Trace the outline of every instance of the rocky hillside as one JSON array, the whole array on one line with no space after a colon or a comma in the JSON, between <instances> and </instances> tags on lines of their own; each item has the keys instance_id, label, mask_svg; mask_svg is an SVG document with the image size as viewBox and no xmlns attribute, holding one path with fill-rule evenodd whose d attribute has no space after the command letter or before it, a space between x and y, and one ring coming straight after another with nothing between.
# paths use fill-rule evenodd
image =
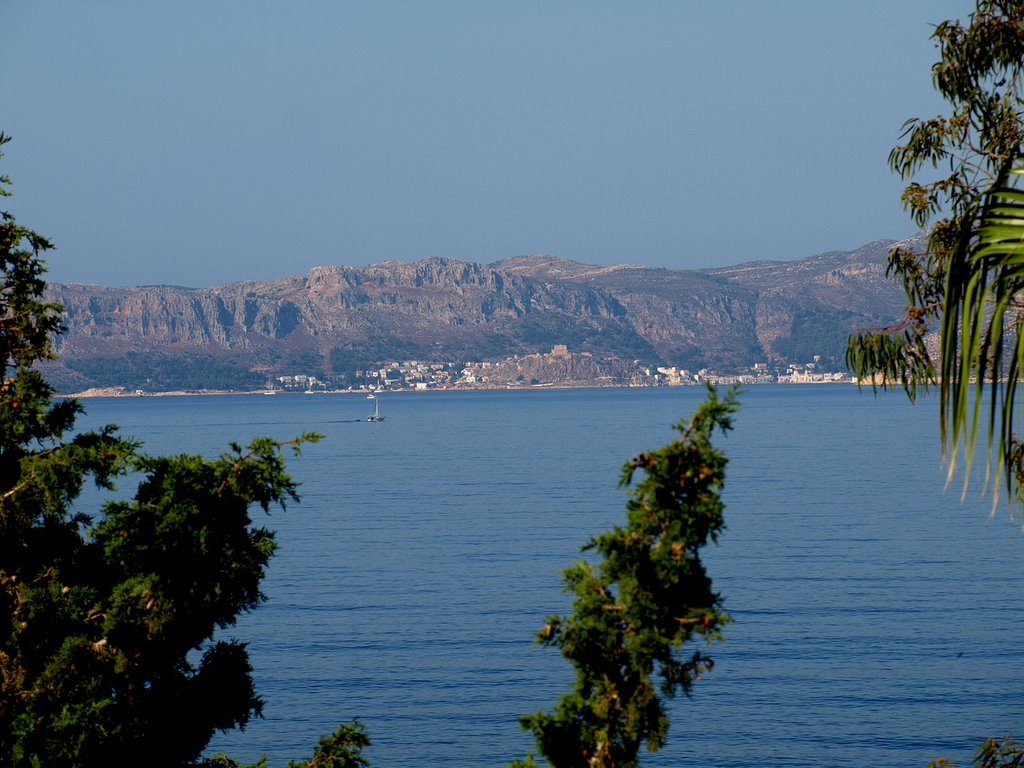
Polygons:
<instances>
[{"instance_id":1,"label":"rocky hillside","mask_svg":"<svg viewBox=\"0 0 1024 768\"><path fill-rule=\"evenodd\" d=\"M122 287L52 284L49 295L67 308L67 330L57 343L62 362L49 373L64 388L117 384L131 387L232 388L259 387L269 374L299 370L330 379L376 363L398 359L445 361L493 360L548 351L555 343L605 359L640 360L647 364L727 370L757 362L841 358L846 336L853 328L879 325L902 314L903 298L884 275L883 259L890 242L877 241L852 252L827 253L794 262L754 262L729 268L697 271L659 269L635 265L600 267L539 255L513 258L487 265L440 258L413 263L391 261L364 267L326 266L304 275L263 282L241 282L199 289L168 286Z\"/></svg>"}]
</instances>

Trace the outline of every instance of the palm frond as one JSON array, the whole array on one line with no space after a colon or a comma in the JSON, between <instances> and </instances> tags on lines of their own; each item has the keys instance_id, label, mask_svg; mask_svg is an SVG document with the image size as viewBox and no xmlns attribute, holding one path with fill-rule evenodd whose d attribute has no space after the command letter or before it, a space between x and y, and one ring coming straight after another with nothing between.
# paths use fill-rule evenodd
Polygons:
<instances>
[{"instance_id":1,"label":"palm frond","mask_svg":"<svg viewBox=\"0 0 1024 768\"><path fill-rule=\"evenodd\" d=\"M1019 299L1024 288L1024 156L1005 162L994 184L979 199L979 208L960 219L965 223L948 265L941 330L940 392L941 404L940 431L951 480L956 470L958 454L964 455L966 485L979 436L983 433L988 450L986 461L986 484L990 484L997 498L1003 481L1020 493L1014 448L1014 408L1018 379L1024 367L1024 335L1018 331L1023 316Z\"/></svg>"}]
</instances>

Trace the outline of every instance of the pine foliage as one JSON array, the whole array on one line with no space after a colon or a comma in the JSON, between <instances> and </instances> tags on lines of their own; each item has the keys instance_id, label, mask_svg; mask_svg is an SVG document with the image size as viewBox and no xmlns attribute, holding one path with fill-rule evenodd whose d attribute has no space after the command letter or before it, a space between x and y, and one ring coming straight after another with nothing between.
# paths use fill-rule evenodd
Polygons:
<instances>
[{"instance_id":1,"label":"pine foliage","mask_svg":"<svg viewBox=\"0 0 1024 768\"><path fill-rule=\"evenodd\" d=\"M297 499L295 484L284 469L283 450L318 438L310 433L284 443L260 438L246 448L237 445L215 460L196 455L148 456L113 427L66 437L82 407L76 401L59 399L34 366L53 355L52 338L61 328L61 306L45 301L42 254L52 245L4 212L0 214L0 767L182 766L196 762L216 730L242 727L261 711L245 644L216 635L263 599L259 586L275 546L273 533L253 523L250 512L255 506L267 512ZM133 498L109 501L98 516L76 511L75 504L87 481L110 491L130 473L141 479ZM9 178L0 177L0 194L8 195ZM342 765L316 758L312 764Z\"/></svg>"},{"instance_id":2,"label":"pine foliage","mask_svg":"<svg viewBox=\"0 0 1024 768\"><path fill-rule=\"evenodd\" d=\"M557 768L630 768L636 765L641 745L654 752L663 745L670 725L665 702L680 691L688 695L694 682L714 664L701 649L685 648L695 636L708 642L720 638L721 627L730 620L700 558L700 550L724 528L722 490L727 458L711 444L714 430L729 431L738 405L734 388L722 398L709 386L709 395L689 421L675 425L680 437L660 449L641 453L622 468L621 486L629 488L626 524L594 537L584 548L600 556L599 562L579 561L564 572L566 590L576 596L570 616L551 616L538 635L539 643L559 649L577 672L572 691L560 697L552 713L543 711L521 718L523 726L533 731L540 754ZM537 765L531 757L515 766ZM633 485L637 469L644 475Z\"/></svg>"}]
</instances>

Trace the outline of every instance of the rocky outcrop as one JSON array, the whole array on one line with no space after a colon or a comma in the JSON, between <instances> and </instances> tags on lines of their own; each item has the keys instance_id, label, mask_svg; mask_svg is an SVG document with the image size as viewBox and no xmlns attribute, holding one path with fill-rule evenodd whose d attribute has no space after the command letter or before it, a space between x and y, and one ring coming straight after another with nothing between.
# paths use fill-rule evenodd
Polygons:
<instances>
[{"instance_id":1,"label":"rocky outcrop","mask_svg":"<svg viewBox=\"0 0 1024 768\"><path fill-rule=\"evenodd\" d=\"M536 384L540 383L557 385L584 384L591 386L618 385L629 381L636 370L620 358L611 356L600 358L588 353L557 352L551 353L539 353L507 358L489 367L481 373L482 383L493 386Z\"/></svg>"}]
</instances>

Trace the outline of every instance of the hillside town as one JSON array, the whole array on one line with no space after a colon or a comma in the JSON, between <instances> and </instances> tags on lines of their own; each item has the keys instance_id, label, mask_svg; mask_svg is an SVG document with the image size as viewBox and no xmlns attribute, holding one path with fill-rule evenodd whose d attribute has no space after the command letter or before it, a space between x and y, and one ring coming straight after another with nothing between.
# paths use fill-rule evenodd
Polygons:
<instances>
[{"instance_id":1,"label":"hillside town","mask_svg":"<svg viewBox=\"0 0 1024 768\"><path fill-rule=\"evenodd\" d=\"M293 373L276 375L267 383L268 390L285 392L370 391L497 389L543 387L597 387L601 386L668 387L695 386L710 382L729 385L856 383L848 372L828 370L819 356L807 363L772 366L767 363L758 363L746 370L724 373L704 368L692 370L674 366L651 367L636 361L624 368L608 360L597 360L589 353L573 353L560 343L547 353L512 357L500 361L428 362L415 360L389 361L374 367L355 371L350 381L328 380L311 373ZM573 367L580 368L582 363L589 363L588 371L595 375L585 378L556 375Z\"/></svg>"}]
</instances>

